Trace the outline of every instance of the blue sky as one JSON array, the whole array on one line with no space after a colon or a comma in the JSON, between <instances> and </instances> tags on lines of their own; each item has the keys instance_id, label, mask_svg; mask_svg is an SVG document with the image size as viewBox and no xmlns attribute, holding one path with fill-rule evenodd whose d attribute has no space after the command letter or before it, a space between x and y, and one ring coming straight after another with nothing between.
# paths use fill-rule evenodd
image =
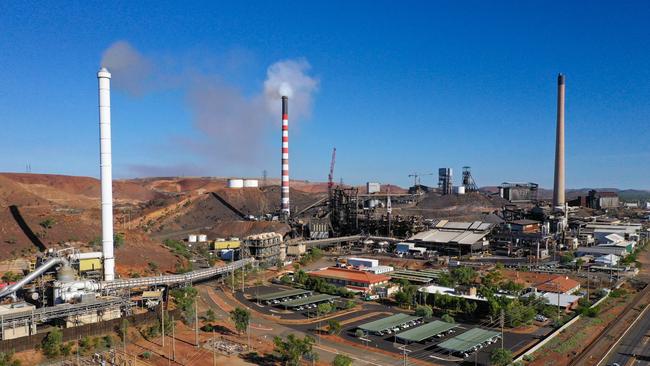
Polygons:
<instances>
[{"instance_id":1,"label":"blue sky","mask_svg":"<svg viewBox=\"0 0 650 366\"><path fill-rule=\"evenodd\" d=\"M23 171L29 161L33 172L99 176L96 73L104 52L118 41L124 41L154 66L150 78L159 81L137 95L116 87L112 88L114 176L127 177L156 174L231 176L260 176L263 169L278 177L280 169L280 139L279 116L240 116L240 130L250 130L251 138L220 134L219 117L210 116L207 123L215 123L208 134L198 121L191 94L197 79L219 87L218 94L242 103L243 109L260 95L270 65L289 59L310 64L304 72L319 83L311 93L312 105L299 120L291 120L291 175L297 179L326 180L332 146L337 148L336 178L352 184L370 180L408 185L410 172L435 173L439 167L452 167L458 175L463 165L471 166L478 185L493 185L506 181L531 181L552 187L556 85L557 72L567 74L567 187L650 188L650 2L545 2L432 2L337 1L317 2L252 1L248 2L76 2L64 3L0 2L0 171ZM210 115L221 113L221 105L197 88ZM433 178L426 177L422 183L433 184ZM241 157L232 150L241 148Z\"/></svg>"}]
</instances>

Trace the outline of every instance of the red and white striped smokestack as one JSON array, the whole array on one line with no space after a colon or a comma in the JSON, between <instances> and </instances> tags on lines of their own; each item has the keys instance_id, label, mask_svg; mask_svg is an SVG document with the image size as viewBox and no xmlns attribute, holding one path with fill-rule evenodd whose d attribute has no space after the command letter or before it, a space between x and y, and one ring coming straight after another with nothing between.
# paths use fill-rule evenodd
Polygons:
<instances>
[{"instance_id":1,"label":"red and white striped smokestack","mask_svg":"<svg viewBox=\"0 0 650 366\"><path fill-rule=\"evenodd\" d=\"M281 213L287 219L290 215L289 183L289 148L288 113L288 96L282 96L282 154L281 187Z\"/></svg>"}]
</instances>

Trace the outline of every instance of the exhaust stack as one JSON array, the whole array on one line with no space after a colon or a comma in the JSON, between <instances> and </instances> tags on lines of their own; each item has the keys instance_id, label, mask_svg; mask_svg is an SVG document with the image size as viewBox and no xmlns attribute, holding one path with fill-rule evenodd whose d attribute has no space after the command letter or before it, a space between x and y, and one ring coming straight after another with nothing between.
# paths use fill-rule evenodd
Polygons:
<instances>
[{"instance_id":1,"label":"exhaust stack","mask_svg":"<svg viewBox=\"0 0 650 366\"><path fill-rule=\"evenodd\" d=\"M288 132L288 96L282 96L282 143L281 176L281 213L284 218L288 219L290 215L289 183L289 161Z\"/></svg>"},{"instance_id":2,"label":"exhaust stack","mask_svg":"<svg viewBox=\"0 0 650 366\"><path fill-rule=\"evenodd\" d=\"M115 269L113 233L112 171L111 136L110 88L110 84L111 74L106 68L102 67L97 74L99 89L99 116L100 138L100 170L101 192L102 224L102 248L104 260L104 281L113 281L115 277Z\"/></svg>"},{"instance_id":3,"label":"exhaust stack","mask_svg":"<svg viewBox=\"0 0 650 366\"><path fill-rule=\"evenodd\" d=\"M557 121L555 159L554 185L553 196L553 209L558 210L565 211L565 76L562 74L558 74L558 88L557 111Z\"/></svg>"}]
</instances>

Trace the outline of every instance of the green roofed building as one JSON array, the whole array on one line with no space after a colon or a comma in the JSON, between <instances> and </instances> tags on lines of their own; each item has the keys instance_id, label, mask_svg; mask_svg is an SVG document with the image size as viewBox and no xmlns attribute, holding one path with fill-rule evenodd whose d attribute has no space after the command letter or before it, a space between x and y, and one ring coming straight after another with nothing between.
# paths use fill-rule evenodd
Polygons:
<instances>
[{"instance_id":1,"label":"green roofed building","mask_svg":"<svg viewBox=\"0 0 650 366\"><path fill-rule=\"evenodd\" d=\"M257 296L256 300L265 301L282 300L286 300L291 299L302 296L308 296L312 294L312 291L300 289L292 289L288 290L270 293Z\"/></svg>"},{"instance_id":2,"label":"green roofed building","mask_svg":"<svg viewBox=\"0 0 650 366\"><path fill-rule=\"evenodd\" d=\"M403 326L409 323L413 324L421 322L422 317L414 316L402 313L398 313L391 316L367 323L360 325L358 328L366 332L374 333L387 332L392 332L394 328L398 328Z\"/></svg>"},{"instance_id":3,"label":"green roofed building","mask_svg":"<svg viewBox=\"0 0 650 366\"><path fill-rule=\"evenodd\" d=\"M321 303L328 301L332 301L340 297L336 296L327 294L318 294L311 296L307 297L289 301L280 304L286 308L294 308L302 306L314 304Z\"/></svg>"},{"instance_id":4,"label":"green roofed building","mask_svg":"<svg viewBox=\"0 0 650 366\"><path fill-rule=\"evenodd\" d=\"M411 329L396 335L396 338L406 342L421 342L429 338L431 338L443 333L447 332L452 329L458 326L455 324L449 323L437 320L432 322L425 324L416 328Z\"/></svg>"},{"instance_id":5,"label":"green roofed building","mask_svg":"<svg viewBox=\"0 0 650 366\"><path fill-rule=\"evenodd\" d=\"M487 330L479 328L474 328L470 330L437 345L439 347L452 353L464 353L472 350L477 346L488 341L496 340L500 336L499 332Z\"/></svg>"}]
</instances>

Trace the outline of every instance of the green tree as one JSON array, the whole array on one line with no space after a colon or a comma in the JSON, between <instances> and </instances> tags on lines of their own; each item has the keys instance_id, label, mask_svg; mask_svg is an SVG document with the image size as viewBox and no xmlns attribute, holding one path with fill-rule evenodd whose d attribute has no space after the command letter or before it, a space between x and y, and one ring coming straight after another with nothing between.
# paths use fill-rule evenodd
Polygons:
<instances>
[{"instance_id":1,"label":"green tree","mask_svg":"<svg viewBox=\"0 0 650 366\"><path fill-rule=\"evenodd\" d=\"M251 314L249 310L238 307L230 312L230 316L231 320L235 323L235 327L240 334L247 330L250 320Z\"/></svg>"},{"instance_id":2,"label":"green tree","mask_svg":"<svg viewBox=\"0 0 650 366\"><path fill-rule=\"evenodd\" d=\"M416 308L415 315L418 316L425 318L431 318L433 314L433 310L432 310L431 306L425 305L423 306L419 306Z\"/></svg>"},{"instance_id":3,"label":"green tree","mask_svg":"<svg viewBox=\"0 0 650 366\"><path fill-rule=\"evenodd\" d=\"M476 279L477 275L476 271L470 267L463 266L455 268L451 272L451 276L454 282L454 283L462 285L470 285L474 283Z\"/></svg>"},{"instance_id":4,"label":"green tree","mask_svg":"<svg viewBox=\"0 0 650 366\"><path fill-rule=\"evenodd\" d=\"M21 364L20 360L14 359L14 355L13 352L0 352L0 366L20 366Z\"/></svg>"},{"instance_id":5,"label":"green tree","mask_svg":"<svg viewBox=\"0 0 650 366\"><path fill-rule=\"evenodd\" d=\"M336 335L340 333L342 329L342 326L339 321L338 321L334 319L330 319L327 323L328 327L328 333L334 335Z\"/></svg>"},{"instance_id":6,"label":"green tree","mask_svg":"<svg viewBox=\"0 0 650 366\"><path fill-rule=\"evenodd\" d=\"M294 282L298 283L302 285L305 285L306 282L309 277L304 270L301 269L294 273Z\"/></svg>"},{"instance_id":7,"label":"green tree","mask_svg":"<svg viewBox=\"0 0 650 366\"><path fill-rule=\"evenodd\" d=\"M205 321L209 322L210 323L215 322L217 319L217 317L213 309L208 309L204 317Z\"/></svg>"},{"instance_id":8,"label":"green tree","mask_svg":"<svg viewBox=\"0 0 650 366\"><path fill-rule=\"evenodd\" d=\"M317 305L317 312L318 316L324 315L329 313L332 312L333 308L331 304L329 303L322 303Z\"/></svg>"},{"instance_id":9,"label":"green tree","mask_svg":"<svg viewBox=\"0 0 650 366\"><path fill-rule=\"evenodd\" d=\"M361 329L357 329L355 332L355 336L358 338L361 338L365 336L365 332Z\"/></svg>"},{"instance_id":10,"label":"green tree","mask_svg":"<svg viewBox=\"0 0 650 366\"><path fill-rule=\"evenodd\" d=\"M43 353L46 357L51 358L58 356L60 353L60 349L62 344L63 338L63 333L59 328L55 328L51 331L50 331L44 340L42 345L42 349Z\"/></svg>"},{"instance_id":11,"label":"green tree","mask_svg":"<svg viewBox=\"0 0 650 366\"><path fill-rule=\"evenodd\" d=\"M286 366L297 366L300 364L300 360L306 355L311 354L313 351L314 338L307 336L300 338L293 334L289 334L286 340L284 340L278 336L274 337L275 352L279 354L280 357L284 362Z\"/></svg>"},{"instance_id":12,"label":"green tree","mask_svg":"<svg viewBox=\"0 0 650 366\"><path fill-rule=\"evenodd\" d=\"M442 315L441 320L445 322L453 324L454 322L455 324L455 319L450 315L445 313L445 314Z\"/></svg>"},{"instance_id":13,"label":"green tree","mask_svg":"<svg viewBox=\"0 0 650 366\"><path fill-rule=\"evenodd\" d=\"M353 360L348 356L340 354L337 354L333 360L331 364L333 366L351 366L353 362Z\"/></svg>"},{"instance_id":14,"label":"green tree","mask_svg":"<svg viewBox=\"0 0 650 366\"><path fill-rule=\"evenodd\" d=\"M53 227L55 223L54 219L50 218L47 218L39 223L39 225L45 229L49 229Z\"/></svg>"},{"instance_id":15,"label":"green tree","mask_svg":"<svg viewBox=\"0 0 650 366\"><path fill-rule=\"evenodd\" d=\"M505 349L497 348L492 351L490 358L490 364L497 366L505 366L509 365L512 361L512 351Z\"/></svg>"},{"instance_id":16,"label":"green tree","mask_svg":"<svg viewBox=\"0 0 650 366\"><path fill-rule=\"evenodd\" d=\"M183 321L187 324L193 323L195 318L195 308L194 304L196 300L198 293L197 289L193 287L186 287L172 290L170 293L173 298L176 305L182 312Z\"/></svg>"},{"instance_id":17,"label":"green tree","mask_svg":"<svg viewBox=\"0 0 650 366\"><path fill-rule=\"evenodd\" d=\"M11 271L10 271L3 273L2 280L4 282L13 282L17 281L23 277L21 274L15 273Z\"/></svg>"}]
</instances>

